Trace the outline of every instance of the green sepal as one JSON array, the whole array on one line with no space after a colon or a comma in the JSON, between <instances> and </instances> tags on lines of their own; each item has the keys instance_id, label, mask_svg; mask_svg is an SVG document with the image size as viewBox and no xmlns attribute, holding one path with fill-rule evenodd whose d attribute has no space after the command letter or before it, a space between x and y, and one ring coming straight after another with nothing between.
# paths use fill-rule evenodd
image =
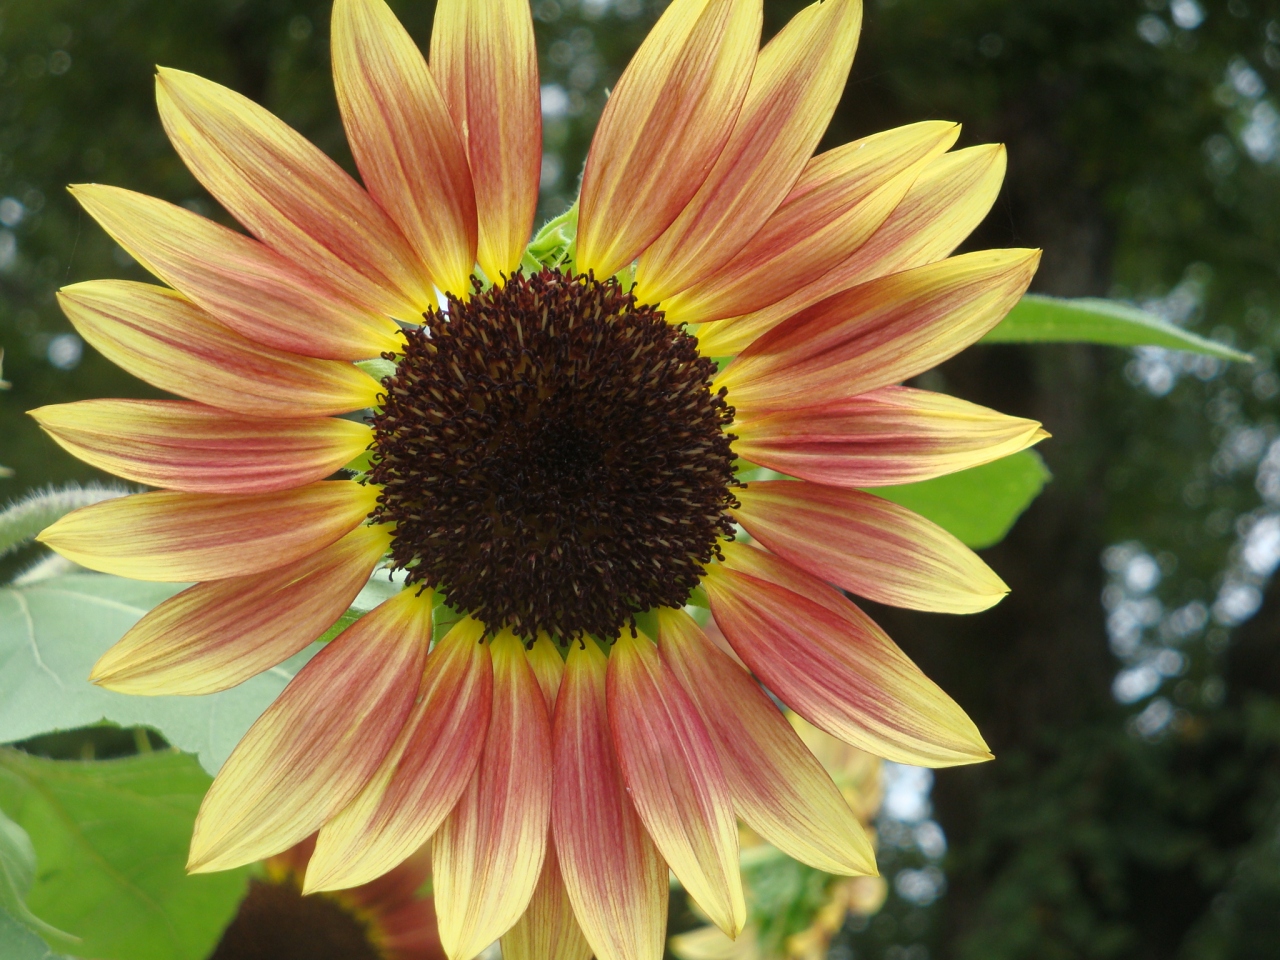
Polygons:
<instances>
[{"instance_id":1,"label":"green sepal","mask_svg":"<svg viewBox=\"0 0 1280 960\"><path fill-rule=\"evenodd\" d=\"M539 230L528 246L521 265L528 273L536 272L544 267L571 270L576 256L576 235L578 219L578 202L576 201L563 213L549 221Z\"/></svg>"}]
</instances>

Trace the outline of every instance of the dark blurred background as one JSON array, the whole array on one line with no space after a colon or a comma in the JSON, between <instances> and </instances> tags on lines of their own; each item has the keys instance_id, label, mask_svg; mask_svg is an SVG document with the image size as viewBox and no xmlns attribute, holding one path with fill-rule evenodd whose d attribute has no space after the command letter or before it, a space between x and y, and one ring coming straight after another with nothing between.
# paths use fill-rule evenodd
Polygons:
<instances>
[{"instance_id":1,"label":"dark blurred background","mask_svg":"<svg viewBox=\"0 0 1280 960\"><path fill-rule=\"evenodd\" d=\"M832 949L840 958L994 960L1078 958L1280 958L1280 587L1271 583L1280 555L1280 381L1271 355L1280 341L1280 3L1242 0L868 0L861 50L826 147L907 121L941 117L964 122L961 145L997 140L1009 144L1009 175L999 205L968 246L1026 245L1046 250L1035 290L1067 296L1108 295L1140 303L1173 321L1253 351L1256 364L1232 366L1155 349L1121 351L1080 346L979 346L923 379L924 385L1043 421L1055 437L1040 448L1056 478L1003 543L986 554L1014 591L996 610L969 619L873 610L913 657L973 715L997 754L995 763L937 773L930 796L882 826L882 866L894 892L879 916L849 925ZM75 207L63 185L96 180L143 190L222 217L168 147L152 105L152 66L161 63L208 75L266 104L350 168L329 79L326 0L10 0L0 3L0 341L11 391L0 395L0 462L15 472L0 484L3 499L46 483L94 476L40 436L24 409L91 396L145 396L150 391L85 348L54 305L56 287L92 277L145 275ZM662 7L660 0L535 0L546 122L542 215L558 213L572 197L591 132L608 89ZM404 23L425 44L434 4L392 0ZM796 0L765 0L770 34L802 5Z\"/></svg>"}]
</instances>

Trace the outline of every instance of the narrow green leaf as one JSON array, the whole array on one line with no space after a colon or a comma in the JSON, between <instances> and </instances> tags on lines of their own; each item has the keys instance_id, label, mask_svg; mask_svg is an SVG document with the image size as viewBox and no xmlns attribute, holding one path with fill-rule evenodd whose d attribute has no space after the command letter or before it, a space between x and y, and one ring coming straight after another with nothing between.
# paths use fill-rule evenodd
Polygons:
<instances>
[{"instance_id":1,"label":"narrow green leaf","mask_svg":"<svg viewBox=\"0 0 1280 960\"><path fill-rule=\"evenodd\" d=\"M146 726L159 730L171 744L197 755L207 770L215 773L243 734L317 648L316 644L277 667L221 693L197 697L148 697L117 694L87 682L93 663L146 612L184 587L180 584L151 583L92 573L74 573L0 588L0 743L19 741L39 734L94 724L104 719L125 726Z\"/></svg>"},{"instance_id":2,"label":"narrow green leaf","mask_svg":"<svg viewBox=\"0 0 1280 960\"><path fill-rule=\"evenodd\" d=\"M108 487L92 483L84 487L74 484L59 488L50 488L33 492L0 512L0 555L13 551L32 539L45 528L71 511L100 501L125 495L129 491L120 487Z\"/></svg>"},{"instance_id":3,"label":"narrow green leaf","mask_svg":"<svg viewBox=\"0 0 1280 960\"><path fill-rule=\"evenodd\" d=\"M1253 358L1246 353L1186 331L1150 313L1119 302L1093 298L1067 299L1028 294L1010 312L1003 321L986 335L981 342L1084 342L1118 346L1157 346L1202 354L1229 361L1250 362Z\"/></svg>"},{"instance_id":4,"label":"narrow green leaf","mask_svg":"<svg viewBox=\"0 0 1280 960\"><path fill-rule=\"evenodd\" d=\"M899 486L874 488L869 492L907 507L941 526L972 548L989 547L1003 539L1017 519L1041 492L1051 475L1038 453L1026 450L991 463L927 481Z\"/></svg>"},{"instance_id":5,"label":"narrow green leaf","mask_svg":"<svg viewBox=\"0 0 1280 960\"><path fill-rule=\"evenodd\" d=\"M205 960L243 897L247 869L187 877L184 866L194 818L211 779L192 757L171 751L98 762L54 761L0 748L0 805L29 833L41 865L27 900L33 911L83 939L75 953L96 960Z\"/></svg>"},{"instance_id":6,"label":"narrow green leaf","mask_svg":"<svg viewBox=\"0 0 1280 960\"><path fill-rule=\"evenodd\" d=\"M77 939L40 920L24 902L34 880L36 865L35 851L27 832L0 810L0 915L6 915L31 931L67 946L73 945Z\"/></svg>"}]
</instances>

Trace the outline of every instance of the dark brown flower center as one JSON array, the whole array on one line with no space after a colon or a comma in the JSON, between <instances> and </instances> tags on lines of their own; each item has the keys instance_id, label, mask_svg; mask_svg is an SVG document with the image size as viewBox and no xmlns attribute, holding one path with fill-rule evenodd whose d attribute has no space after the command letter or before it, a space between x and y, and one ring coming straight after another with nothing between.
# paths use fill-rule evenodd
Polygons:
<instances>
[{"instance_id":1,"label":"dark brown flower center","mask_svg":"<svg viewBox=\"0 0 1280 960\"><path fill-rule=\"evenodd\" d=\"M248 892L209 960L382 960L384 954L371 944L367 926L332 899L324 895L304 896L292 882L276 883L251 878Z\"/></svg>"},{"instance_id":2,"label":"dark brown flower center","mask_svg":"<svg viewBox=\"0 0 1280 960\"><path fill-rule=\"evenodd\" d=\"M411 331L396 372L385 380L386 404L374 419L375 445L371 481L383 486L376 519L396 524L391 558L415 582L438 588L451 606L468 611L494 631L505 626L529 640L542 630L564 641L589 633L609 640L638 613L659 606L681 606L732 527L725 510L734 504L730 425L734 411L710 387L716 366L698 354L694 338L666 322L661 312L638 303L615 282L545 270L532 276L519 275L464 302L451 298L446 312L430 312L422 327Z\"/></svg>"}]
</instances>

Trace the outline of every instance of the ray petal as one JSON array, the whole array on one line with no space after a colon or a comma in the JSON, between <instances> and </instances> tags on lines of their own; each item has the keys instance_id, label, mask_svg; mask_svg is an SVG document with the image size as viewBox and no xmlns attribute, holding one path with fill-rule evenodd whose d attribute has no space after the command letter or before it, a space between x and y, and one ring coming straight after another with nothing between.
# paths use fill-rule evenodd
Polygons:
<instances>
[{"instance_id":1,"label":"ray petal","mask_svg":"<svg viewBox=\"0 0 1280 960\"><path fill-rule=\"evenodd\" d=\"M390 215L411 243L438 287L460 296L468 295L477 242L476 200L465 150L440 92L419 49L383 0L338 0L333 4L331 37L334 80L339 106L353 154L368 191Z\"/></svg>"},{"instance_id":2,"label":"ray petal","mask_svg":"<svg viewBox=\"0 0 1280 960\"><path fill-rule=\"evenodd\" d=\"M395 322L344 297L323 280L312 275L263 244L171 203L116 187L88 184L70 188L74 197L122 247L151 272L232 329L258 343L307 356L343 360L365 359L402 348L403 339Z\"/></svg>"},{"instance_id":3,"label":"ray petal","mask_svg":"<svg viewBox=\"0 0 1280 960\"><path fill-rule=\"evenodd\" d=\"M364 789L321 829L305 880L304 893L356 886L371 881L395 867L430 839L461 797L472 778L484 746L490 718L493 682L489 645L482 642L484 626L469 618L459 622L431 651L412 712L398 738Z\"/></svg>"},{"instance_id":4,"label":"ray petal","mask_svg":"<svg viewBox=\"0 0 1280 960\"><path fill-rule=\"evenodd\" d=\"M757 340L720 374L713 387L728 386L730 403L739 411L815 405L842 400L909 378L953 356L994 327L1017 302L1029 284L1039 261L1039 250L980 250L869 282L830 297L773 329Z\"/></svg>"},{"instance_id":5,"label":"ray petal","mask_svg":"<svg viewBox=\"0 0 1280 960\"><path fill-rule=\"evenodd\" d=\"M220 771L203 802L195 826L188 869L196 873L223 870L271 856L306 838L362 789L396 739L413 703L430 639L431 597L416 597L411 589L396 596L353 624L306 665L243 738Z\"/></svg>"},{"instance_id":6,"label":"ray petal","mask_svg":"<svg viewBox=\"0 0 1280 960\"><path fill-rule=\"evenodd\" d=\"M738 835L731 796L714 743L693 702L647 637L623 630L609 657L607 681L608 710L616 755L635 807L651 838L683 886L713 922L733 938L745 924L746 910L738 862Z\"/></svg>"},{"instance_id":7,"label":"ray petal","mask_svg":"<svg viewBox=\"0 0 1280 960\"><path fill-rule=\"evenodd\" d=\"M547 852L539 882L527 909L512 929L500 939L503 960L590 960L592 953L577 922L562 879L554 842L548 842Z\"/></svg>"},{"instance_id":8,"label":"ray petal","mask_svg":"<svg viewBox=\"0 0 1280 960\"><path fill-rule=\"evenodd\" d=\"M699 276L692 285L661 302L669 322L702 323L746 314L795 293L843 261L869 238L899 204L905 194L931 160L951 146L959 133L959 125L935 121L912 124L844 145L812 159L784 201L743 248L719 269Z\"/></svg>"},{"instance_id":9,"label":"ray petal","mask_svg":"<svg viewBox=\"0 0 1280 960\"><path fill-rule=\"evenodd\" d=\"M434 895L442 944L451 960L470 960L514 925L529 905L540 877L547 847L551 797L552 746L550 719L545 699L521 643L507 631L495 639L490 647L493 666L493 707L484 749L475 776L433 839Z\"/></svg>"},{"instance_id":10,"label":"ray petal","mask_svg":"<svg viewBox=\"0 0 1280 960\"><path fill-rule=\"evenodd\" d=\"M571 648L557 700L554 727L554 775L552 827L564 883L578 923L597 960L658 960L663 956L668 900L668 870L633 806L612 746L606 702L606 658L590 639Z\"/></svg>"},{"instance_id":11,"label":"ray petal","mask_svg":"<svg viewBox=\"0 0 1280 960\"><path fill-rule=\"evenodd\" d=\"M738 815L757 833L787 854L819 870L844 875L876 874L874 853L865 831L828 774L751 676L709 640L689 615L680 609L659 611L659 645L662 657L695 704L715 743Z\"/></svg>"},{"instance_id":12,"label":"ray petal","mask_svg":"<svg viewBox=\"0 0 1280 960\"><path fill-rule=\"evenodd\" d=\"M642 302L658 303L724 266L761 228L792 189L826 129L843 90L858 41L862 16L862 0L822 0L802 10L760 51L748 91L732 133L703 184L669 228L640 256L636 273L636 295Z\"/></svg>"},{"instance_id":13,"label":"ray petal","mask_svg":"<svg viewBox=\"0 0 1280 960\"><path fill-rule=\"evenodd\" d=\"M160 68L157 77L157 104L168 138L193 174L226 209L255 236L311 274L324 278L349 300L408 322L437 305L430 280L406 238L379 205L342 169L306 139L258 104L219 84L180 70Z\"/></svg>"},{"instance_id":14,"label":"ray petal","mask_svg":"<svg viewBox=\"0 0 1280 960\"><path fill-rule=\"evenodd\" d=\"M140 580L175 582L225 579L271 570L298 560L335 542L366 519L375 506L378 488L345 480L322 481L285 491L263 494L198 494L170 491L154 491L104 501L75 510L45 529L37 538L70 560L90 569Z\"/></svg>"},{"instance_id":15,"label":"ray petal","mask_svg":"<svg viewBox=\"0 0 1280 960\"><path fill-rule=\"evenodd\" d=\"M732 515L751 535L771 551L801 569L843 589L880 603L930 612L975 613L993 606L1008 593L1008 587L974 552L941 527L902 506L864 492L799 481L755 481L734 493L742 505Z\"/></svg>"},{"instance_id":16,"label":"ray petal","mask_svg":"<svg viewBox=\"0 0 1280 960\"><path fill-rule=\"evenodd\" d=\"M97 661L89 679L110 690L135 695L199 695L225 690L282 662L322 635L348 608L389 546L390 536L384 527L361 526L331 545L299 561L262 574L201 583L187 589L149 612Z\"/></svg>"},{"instance_id":17,"label":"ray petal","mask_svg":"<svg viewBox=\"0 0 1280 960\"><path fill-rule=\"evenodd\" d=\"M730 135L754 70L762 22L762 0L673 0L642 44L607 101L592 142L583 178L577 245L577 267L603 278L624 267L672 223L702 185Z\"/></svg>"},{"instance_id":18,"label":"ray petal","mask_svg":"<svg viewBox=\"0 0 1280 960\"><path fill-rule=\"evenodd\" d=\"M531 233L537 208L542 155L542 122L536 45L530 6L525 0L442 0L437 4L431 40L431 69L465 145L474 183L479 222L478 261L486 275L496 281L517 268Z\"/></svg>"},{"instance_id":19,"label":"ray petal","mask_svg":"<svg viewBox=\"0 0 1280 960\"><path fill-rule=\"evenodd\" d=\"M756 415L746 412L735 420L733 449L738 456L793 477L838 487L874 487L918 482L990 462L1029 447L1047 436L1036 421L1009 416L944 394L897 386L889 386L824 406L781 408Z\"/></svg>"},{"instance_id":20,"label":"ray petal","mask_svg":"<svg viewBox=\"0 0 1280 960\"><path fill-rule=\"evenodd\" d=\"M896 208L870 238L843 261L794 292L754 312L707 326L699 331L700 349L706 356L732 356L738 354L763 333L792 316L839 291L876 278L931 263L947 257L987 215L998 194L1004 176L1006 155L1002 145L985 144L945 154L928 165Z\"/></svg>"},{"instance_id":21,"label":"ray petal","mask_svg":"<svg viewBox=\"0 0 1280 960\"><path fill-rule=\"evenodd\" d=\"M348 412L373 405L379 390L378 382L351 363L297 356L250 341L221 323L174 291L152 285L126 281L100 280L66 286L56 294L60 307L82 337L115 364L152 385L195 401L243 414L268 417L316 417Z\"/></svg>"},{"instance_id":22,"label":"ray petal","mask_svg":"<svg viewBox=\"0 0 1280 960\"><path fill-rule=\"evenodd\" d=\"M94 399L37 408L29 413L66 451L92 465L130 481L192 493L265 493L302 486L329 476L363 452L373 439L369 425L336 418L277 420L241 416L201 404L179 401Z\"/></svg>"},{"instance_id":23,"label":"ray petal","mask_svg":"<svg viewBox=\"0 0 1280 960\"><path fill-rule=\"evenodd\" d=\"M703 582L717 623L752 672L793 710L833 736L876 755L899 762L934 767L978 762L992 758L976 727L959 706L931 681L865 614L833 588L760 549L736 543L724 544L725 563L711 566Z\"/></svg>"}]
</instances>

